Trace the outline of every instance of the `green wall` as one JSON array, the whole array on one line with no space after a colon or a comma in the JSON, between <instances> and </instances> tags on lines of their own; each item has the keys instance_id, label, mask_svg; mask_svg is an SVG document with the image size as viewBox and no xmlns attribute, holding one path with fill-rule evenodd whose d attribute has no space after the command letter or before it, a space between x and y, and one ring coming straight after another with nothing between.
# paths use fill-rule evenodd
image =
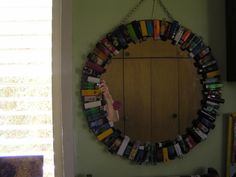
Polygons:
<instances>
[{"instance_id":1,"label":"green wall","mask_svg":"<svg viewBox=\"0 0 236 177\"><path fill-rule=\"evenodd\" d=\"M215 130L211 132L207 140L199 145L184 157L184 159L171 161L165 164L159 164L155 166L148 166L144 165L140 166L131 164L128 160L125 160L106 152L104 147L101 143L97 142L95 138L88 128L80 104L80 99L78 95L80 76L81 69L88 53L102 36L111 30L116 26L127 13L139 0L73 0L73 59L74 73L73 77L74 85L74 106L75 134L76 150L75 154L76 158L76 170L77 174L92 174L96 177L145 177L181 174L192 174L198 172L198 170L210 166L216 168L220 173L224 173L224 167L225 131L223 114L230 112L235 111L236 95L234 91L236 88L236 83L229 83L225 82L224 92L223 92L226 102L221 108L221 113L216 122L216 126ZM224 0L183 0L179 1L175 0L163 0L163 1L175 18L185 26L191 29L198 34L203 37L204 41L210 45L214 54L218 61L221 67L223 76L225 75L225 42L224 9ZM152 0L146 0L140 9L134 14L130 20L135 19L150 19L152 16ZM160 18L164 17L162 10L158 7L155 18Z\"/></svg>"}]
</instances>

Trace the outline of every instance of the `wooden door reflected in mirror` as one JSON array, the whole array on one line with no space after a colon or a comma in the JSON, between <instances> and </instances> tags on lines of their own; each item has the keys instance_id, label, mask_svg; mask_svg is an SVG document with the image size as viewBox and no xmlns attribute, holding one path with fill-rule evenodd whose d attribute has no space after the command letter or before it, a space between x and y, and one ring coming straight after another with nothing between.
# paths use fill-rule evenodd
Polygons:
<instances>
[{"instance_id":1,"label":"wooden door reflected in mirror","mask_svg":"<svg viewBox=\"0 0 236 177\"><path fill-rule=\"evenodd\" d=\"M201 91L200 77L193 63L194 61L188 57L187 53L180 50L178 46L174 46L168 42L150 40L145 42L130 45L128 49L124 51L119 55L112 59L112 61L108 67L106 72L103 77L107 84L114 100L118 100L122 103L122 107L119 113L120 115L120 121L114 125L131 138L136 140L158 142L173 139L179 134L183 134L186 128L190 126L193 119L196 118L197 112L200 107Z\"/></svg>"}]
</instances>

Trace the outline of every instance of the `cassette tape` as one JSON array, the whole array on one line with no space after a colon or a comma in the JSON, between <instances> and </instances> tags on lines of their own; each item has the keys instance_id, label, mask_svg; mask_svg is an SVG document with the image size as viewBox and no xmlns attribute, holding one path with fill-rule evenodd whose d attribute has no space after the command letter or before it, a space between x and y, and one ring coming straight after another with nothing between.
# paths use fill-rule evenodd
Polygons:
<instances>
[{"instance_id":1,"label":"cassette tape","mask_svg":"<svg viewBox=\"0 0 236 177\"><path fill-rule=\"evenodd\" d=\"M145 150L144 161L146 164L151 163L152 163L152 155L153 157L152 150L151 146L152 148L152 146L150 142L146 142L145 146Z\"/></svg>"},{"instance_id":2,"label":"cassette tape","mask_svg":"<svg viewBox=\"0 0 236 177\"><path fill-rule=\"evenodd\" d=\"M208 129L214 129L215 127L214 123L209 120L206 118L202 116L199 116L198 118L201 123L205 125Z\"/></svg>"},{"instance_id":3,"label":"cassette tape","mask_svg":"<svg viewBox=\"0 0 236 177\"><path fill-rule=\"evenodd\" d=\"M218 104L222 104L226 101L224 99L220 98L207 97L207 100Z\"/></svg>"},{"instance_id":4,"label":"cassette tape","mask_svg":"<svg viewBox=\"0 0 236 177\"><path fill-rule=\"evenodd\" d=\"M94 76L84 75L82 75L81 79L81 83L88 83L87 79L89 78L87 77L94 77L99 78L99 75L98 77Z\"/></svg>"},{"instance_id":5,"label":"cassette tape","mask_svg":"<svg viewBox=\"0 0 236 177\"><path fill-rule=\"evenodd\" d=\"M148 158L150 147L148 142L147 141L144 145L144 151L143 158L141 162L142 163L148 164L149 162L149 158Z\"/></svg>"},{"instance_id":6,"label":"cassette tape","mask_svg":"<svg viewBox=\"0 0 236 177\"><path fill-rule=\"evenodd\" d=\"M104 54L104 56L105 54L107 58L112 58L113 54L112 52L103 45L103 43L99 42L96 44L96 48L103 52Z\"/></svg>"},{"instance_id":7,"label":"cassette tape","mask_svg":"<svg viewBox=\"0 0 236 177\"><path fill-rule=\"evenodd\" d=\"M215 99L213 98L221 99L222 91L222 89L220 88L217 88L213 89L207 89L203 90L204 92L204 96L207 96L205 97L210 98ZM216 83L214 84L218 84L220 83Z\"/></svg>"},{"instance_id":8,"label":"cassette tape","mask_svg":"<svg viewBox=\"0 0 236 177\"><path fill-rule=\"evenodd\" d=\"M139 41L142 41L143 39L142 33L140 27L140 25L138 21L132 21L131 23L137 37Z\"/></svg>"},{"instance_id":9,"label":"cassette tape","mask_svg":"<svg viewBox=\"0 0 236 177\"><path fill-rule=\"evenodd\" d=\"M190 44L188 48L188 51L191 52L200 44L202 43L202 38L198 36L195 36L195 38L193 38L193 40Z\"/></svg>"},{"instance_id":10,"label":"cassette tape","mask_svg":"<svg viewBox=\"0 0 236 177\"><path fill-rule=\"evenodd\" d=\"M198 128L193 127L193 131L200 137L201 137L202 142L203 141L207 139L207 135Z\"/></svg>"},{"instance_id":11,"label":"cassette tape","mask_svg":"<svg viewBox=\"0 0 236 177\"><path fill-rule=\"evenodd\" d=\"M133 160L131 161L135 160L139 147L140 143L138 142L134 143L134 145L132 147L132 149L128 158L130 159L128 160Z\"/></svg>"},{"instance_id":12,"label":"cassette tape","mask_svg":"<svg viewBox=\"0 0 236 177\"><path fill-rule=\"evenodd\" d=\"M203 105L208 105L212 106L216 109L218 110L220 106L220 103L215 102L211 100L207 99L203 98L205 99L202 99L201 101Z\"/></svg>"},{"instance_id":13,"label":"cassette tape","mask_svg":"<svg viewBox=\"0 0 236 177\"><path fill-rule=\"evenodd\" d=\"M195 38L197 38L197 36L193 33L191 33L190 37L188 39L181 47L182 50L189 50L190 45L194 42Z\"/></svg>"},{"instance_id":14,"label":"cassette tape","mask_svg":"<svg viewBox=\"0 0 236 177\"><path fill-rule=\"evenodd\" d=\"M174 147L177 157L182 159L183 158L183 154L180 146L178 142L177 143L175 140Z\"/></svg>"},{"instance_id":15,"label":"cassette tape","mask_svg":"<svg viewBox=\"0 0 236 177\"><path fill-rule=\"evenodd\" d=\"M115 129L113 129L113 133L105 138L104 138L102 142L108 147L111 147L114 142L121 134L121 132L119 130Z\"/></svg>"},{"instance_id":16,"label":"cassette tape","mask_svg":"<svg viewBox=\"0 0 236 177\"><path fill-rule=\"evenodd\" d=\"M193 136L187 135L184 140L185 141L187 145L190 150L194 148L196 145L197 144L192 137Z\"/></svg>"},{"instance_id":17,"label":"cassette tape","mask_svg":"<svg viewBox=\"0 0 236 177\"><path fill-rule=\"evenodd\" d=\"M163 162L168 162L169 160L168 152L168 148L167 147L163 147L162 150L163 158Z\"/></svg>"},{"instance_id":18,"label":"cassette tape","mask_svg":"<svg viewBox=\"0 0 236 177\"><path fill-rule=\"evenodd\" d=\"M173 40L174 40L177 33L180 27L179 22L174 20L171 24L170 23L169 30L168 39Z\"/></svg>"},{"instance_id":19,"label":"cassette tape","mask_svg":"<svg viewBox=\"0 0 236 177\"><path fill-rule=\"evenodd\" d=\"M119 52L112 44L106 37L104 38L100 41L113 55L114 56L119 54Z\"/></svg>"},{"instance_id":20,"label":"cassette tape","mask_svg":"<svg viewBox=\"0 0 236 177\"><path fill-rule=\"evenodd\" d=\"M102 100L102 96L100 95L96 96L85 96L84 95L83 100L85 103L89 102L93 102Z\"/></svg>"},{"instance_id":21,"label":"cassette tape","mask_svg":"<svg viewBox=\"0 0 236 177\"><path fill-rule=\"evenodd\" d=\"M122 35L125 39L128 44L134 41L132 39L130 36L126 25L120 25L118 28L118 29L121 33Z\"/></svg>"},{"instance_id":22,"label":"cassette tape","mask_svg":"<svg viewBox=\"0 0 236 177\"><path fill-rule=\"evenodd\" d=\"M163 37L162 38L163 41L167 41L165 40L170 39L171 31L171 27L172 23L168 22L167 21L168 26L165 32Z\"/></svg>"},{"instance_id":23,"label":"cassette tape","mask_svg":"<svg viewBox=\"0 0 236 177\"><path fill-rule=\"evenodd\" d=\"M219 89L204 89L203 92L204 90L203 94L208 97L209 96L211 96L213 98L221 98L222 92L221 88L217 88Z\"/></svg>"},{"instance_id":24,"label":"cassette tape","mask_svg":"<svg viewBox=\"0 0 236 177\"><path fill-rule=\"evenodd\" d=\"M94 53L90 53L87 55L87 59L95 63L97 63L97 58L98 58Z\"/></svg>"},{"instance_id":25,"label":"cassette tape","mask_svg":"<svg viewBox=\"0 0 236 177\"><path fill-rule=\"evenodd\" d=\"M216 119L216 115L213 115L203 110L200 110L198 113L198 115L207 119L212 122L214 122Z\"/></svg>"},{"instance_id":26,"label":"cassette tape","mask_svg":"<svg viewBox=\"0 0 236 177\"><path fill-rule=\"evenodd\" d=\"M207 100L212 101L218 103L223 103L224 101L225 100L221 98L221 89L218 89L214 90L208 90L204 91L204 100Z\"/></svg>"},{"instance_id":27,"label":"cassette tape","mask_svg":"<svg viewBox=\"0 0 236 177\"><path fill-rule=\"evenodd\" d=\"M94 117L99 115L102 114L108 113L104 110L104 107L102 106L98 107L96 107L88 109L85 110L85 113L87 117L91 116L95 116Z\"/></svg>"},{"instance_id":28,"label":"cassette tape","mask_svg":"<svg viewBox=\"0 0 236 177\"><path fill-rule=\"evenodd\" d=\"M92 121L88 122L90 129L91 129L102 126L103 125L107 123L109 121L107 119L102 117L102 118Z\"/></svg>"},{"instance_id":29,"label":"cassette tape","mask_svg":"<svg viewBox=\"0 0 236 177\"><path fill-rule=\"evenodd\" d=\"M201 50L202 51L198 53L195 57L196 60L199 60L208 55L212 52L211 51L210 47L207 46Z\"/></svg>"},{"instance_id":30,"label":"cassette tape","mask_svg":"<svg viewBox=\"0 0 236 177\"><path fill-rule=\"evenodd\" d=\"M142 36L143 39L147 38L149 35L148 34L148 30L146 25L146 21L144 20L140 20L142 21L139 21L140 28Z\"/></svg>"},{"instance_id":31,"label":"cassette tape","mask_svg":"<svg viewBox=\"0 0 236 177\"><path fill-rule=\"evenodd\" d=\"M101 101L98 101L94 102L84 103L84 109L88 109L96 107L100 107L102 104L102 102Z\"/></svg>"},{"instance_id":32,"label":"cassette tape","mask_svg":"<svg viewBox=\"0 0 236 177\"><path fill-rule=\"evenodd\" d=\"M95 83L82 82L81 85L81 89L86 90L84 89L89 89L94 90L98 89L98 85Z\"/></svg>"},{"instance_id":33,"label":"cassette tape","mask_svg":"<svg viewBox=\"0 0 236 177\"><path fill-rule=\"evenodd\" d=\"M190 45L189 50L190 53L194 53L195 51L195 55L194 56L200 53L201 50L205 45L203 42L201 37L197 37L199 38L196 38L194 42Z\"/></svg>"},{"instance_id":34,"label":"cassette tape","mask_svg":"<svg viewBox=\"0 0 236 177\"><path fill-rule=\"evenodd\" d=\"M123 140L123 137L119 136L120 137L117 137L113 143L108 149L108 151L112 153L113 154L117 153L117 152L121 145Z\"/></svg>"},{"instance_id":35,"label":"cassette tape","mask_svg":"<svg viewBox=\"0 0 236 177\"><path fill-rule=\"evenodd\" d=\"M93 133L97 136L100 134L101 134L110 128L111 128L110 124L108 123L106 123L102 125L101 126L92 128Z\"/></svg>"},{"instance_id":36,"label":"cassette tape","mask_svg":"<svg viewBox=\"0 0 236 177\"><path fill-rule=\"evenodd\" d=\"M218 104L220 103L216 103L208 100L202 100L204 101L203 104L205 106L210 106L214 108L214 109L218 111L220 105Z\"/></svg>"},{"instance_id":37,"label":"cassette tape","mask_svg":"<svg viewBox=\"0 0 236 177\"><path fill-rule=\"evenodd\" d=\"M117 152L117 155L122 156L123 156L123 155L128 144L130 140L131 139L127 136L125 136Z\"/></svg>"},{"instance_id":38,"label":"cassette tape","mask_svg":"<svg viewBox=\"0 0 236 177\"><path fill-rule=\"evenodd\" d=\"M207 63L212 61L215 60L213 56L210 54L207 55L202 58L198 60L197 59L198 65L198 66L202 68L203 66L203 65L207 64ZM203 50L205 49L204 47Z\"/></svg>"},{"instance_id":39,"label":"cassette tape","mask_svg":"<svg viewBox=\"0 0 236 177\"><path fill-rule=\"evenodd\" d=\"M196 44L196 48L195 46L189 54L190 57L195 59L195 55L196 56L206 47L205 44L201 41L197 46Z\"/></svg>"},{"instance_id":40,"label":"cassette tape","mask_svg":"<svg viewBox=\"0 0 236 177\"><path fill-rule=\"evenodd\" d=\"M109 41L116 49L116 50L120 51L122 48L119 42L117 37L115 35L114 37L114 33L108 33L106 36L106 37Z\"/></svg>"},{"instance_id":41,"label":"cassette tape","mask_svg":"<svg viewBox=\"0 0 236 177\"><path fill-rule=\"evenodd\" d=\"M208 134L210 130L208 130L210 129L201 122L197 119L198 120L195 120L194 119L193 124L195 128L199 128L203 133Z\"/></svg>"},{"instance_id":42,"label":"cassette tape","mask_svg":"<svg viewBox=\"0 0 236 177\"><path fill-rule=\"evenodd\" d=\"M184 33L184 27L180 26L177 32L176 33L176 34L172 42L173 45L177 45L180 41L182 36Z\"/></svg>"},{"instance_id":43,"label":"cassette tape","mask_svg":"<svg viewBox=\"0 0 236 177\"><path fill-rule=\"evenodd\" d=\"M131 23L126 25L127 29L129 35L132 40L133 43L137 43L139 40L136 34L132 24Z\"/></svg>"},{"instance_id":44,"label":"cassette tape","mask_svg":"<svg viewBox=\"0 0 236 177\"><path fill-rule=\"evenodd\" d=\"M114 32L112 33L108 33L106 36L106 37L119 52L122 48L121 42L120 41L117 36L116 36Z\"/></svg>"},{"instance_id":45,"label":"cassette tape","mask_svg":"<svg viewBox=\"0 0 236 177\"><path fill-rule=\"evenodd\" d=\"M221 95L222 91L219 87L219 89L204 89L203 92L203 97L204 95L203 99L204 98L203 100L212 99L221 99Z\"/></svg>"},{"instance_id":46,"label":"cassette tape","mask_svg":"<svg viewBox=\"0 0 236 177\"><path fill-rule=\"evenodd\" d=\"M163 41L166 41L168 38L169 40L170 32L171 23L167 22L168 26L164 34L161 38Z\"/></svg>"},{"instance_id":47,"label":"cassette tape","mask_svg":"<svg viewBox=\"0 0 236 177\"><path fill-rule=\"evenodd\" d=\"M176 155L174 147L172 142L170 141L165 141L167 142L163 142L163 147L167 148L168 156L168 160L172 160L176 158Z\"/></svg>"},{"instance_id":48,"label":"cassette tape","mask_svg":"<svg viewBox=\"0 0 236 177\"><path fill-rule=\"evenodd\" d=\"M179 143L179 144L181 148L182 153L185 154L189 152L189 149L186 144L182 137L183 136L178 135L176 139L176 142Z\"/></svg>"},{"instance_id":49,"label":"cassette tape","mask_svg":"<svg viewBox=\"0 0 236 177\"><path fill-rule=\"evenodd\" d=\"M168 33L169 35L168 31L169 27L169 23L164 19L163 19L160 24L161 25L160 28L160 38L164 41L166 41L168 37Z\"/></svg>"},{"instance_id":50,"label":"cassette tape","mask_svg":"<svg viewBox=\"0 0 236 177\"><path fill-rule=\"evenodd\" d=\"M210 61L202 65L202 68L205 69L210 68L208 67L217 66L217 64L216 60L211 60L213 61ZM218 67L214 67L216 68Z\"/></svg>"},{"instance_id":51,"label":"cassette tape","mask_svg":"<svg viewBox=\"0 0 236 177\"><path fill-rule=\"evenodd\" d=\"M107 70L103 67L102 67L96 63L95 63L88 61L87 61L85 65L86 65L86 67L90 68L100 74L102 74Z\"/></svg>"},{"instance_id":52,"label":"cassette tape","mask_svg":"<svg viewBox=\"0 0 236 177\"><path fill-rule=\"evenodd\" d=\"M153 39L156 40L160 39L161 27L160 28L161 24L160 20L155 19L154 21L153 19Z\"/></svg>"},{"instance_id":53,"label":"cassette tape","mask_svg":"<svg viewBox=\"0 0 236 177\"><path fill-rule=\"evenodd\" d=\"M84 66L82 71L82 75L85 76L100 77L101 75L102 74L86 66Z\"/></svg>"},{"instance_id":54,"label":"cassette tape","mask_svg":"<svg viewBox=\"0 0 236 177\"><path fill-rule=\"evenodd\" d=\"M202 140L202 138L195 132L193 128L187 128L186 130L188 134L189 135L190 135L196 144L200 143Z\"/></svg>"},{"instance_id":55,"label":"cassette tape","mask_svg":"<svg viewBox=\"0 0 236 177\"><path fill-rule=\"evenodd\" d=\"M153 32L154 31L153 27L154 29L153 24L153 20L145 20L147 28L148 36L149 37L153 37Z\"/></svg>"},{"instance_id":56,"label":"cassette tape","mask_svg":"<svg viewBox=\"0 0 236 177\"><path fill-rule=\"evenodd\" d=\"M101 111L102 111L101 107L96 107L94 108L87 109L83 112L85 112L86 116L91 116L89 115L97 114Z\"/></svg>"},{"instance_id":57,"label":"cassette tape","mask_svg":"<svg viewBox=\"0 0 236 177\"><path fill-rule=\"evenodd\" d=\"M219 69L217 64L216 64L203 68L199 68L198 71L200 74L203 74L218 70Z\"/></svg>"},{"instance_id":58,"label":"cassette tape","mask_svg":"<svg viewBox=\"0 0 236 177\"><path fill-rule=\"evenodd\" d=\"M123 157L128 158L129 158L130 155L133 147L133 143L131 142L129 142L124 152Z\"/></svg>"},{"instance_id":59,"label":"cassette tape","mask_svg":"<svg viewBox=\"0 0 236 177\"><path fill-rule=\"evenodd\" d=\"M224 85L225 84L219 83L208 83L210 84L205 84L205 88L208 89L213 90L222 89Z\"/></svg>"},{"instance_id":60,"label":"cassette tape","mask_svg":"<svg viewBox=\"0 0 236 177\"><path fill-rule=\"evenodd\" d=\"M88 76L87 78L87 82L93 83L100 84L101 81L100 78L96 77Z\"/></svg>"},{"instance_id":61,"label":"cassette tape","mask_svg":"<svg viewBox=\"0 0 236 177\"><path fill-rule=\"evenodd\" d=\"M152 149L150 150L151 152L149 159L149 160L152 164L156 164L157 160L156 144L152 143L150 148Z\"/></svg>"},{"instance_id":62,"label":"cassette tape","mask_svg":"<svg viewBox=\"0 0 236 177\"><path fill-rule=\"evenodd\" d=\"M184 29L184 32L181 38L182 39L180 39L178 44L181 46L185 43L187 42L187 41L191 36L192 32L189 30Z\"/></svg>"},{"instance_id":63,"label":"cassette tape","mask_svg":"<svg viewBox=\"0 0 236 177\"><path fill-rule=\"evenodd\" d=\"M157 162L163 162L164 161L163 152L162 147L163 149L162 143L156 143L156 156Z\"/></svg>"},{"instance_id":64,"label":"cassette tape","mask_svg":"<svg viewBox=\"0 0 236 177\"><path fill-rule=\"evenodd\" d=\"M127 37L130 37L125 35L127 34L123 33L122 28L121 26L117 28L111 35L115 38L116 38L119 44L117 45L121 46L118 48L123 49L124 49L128 48L128 44L130 41L131 40ZM123 30L125 30L124 28Z\"/></svg>"},{"instance_id":65,"label":"cassette tape","mask_svg":"<svg viewBox=\"0 0 236 177\"><path fill-rule=\"evenodd\" d=\"M202 110L213 116L217 116L218 114L218 110L211 106L204 106L203 105Z\"/></svg>"},{"instance_id":66,"label":"cassette tape","mask_svg":"<svg viewBox=\"0 0 236 177\"><path fill-rule=\"evenodd\" d=\"M102 93L100 89L96 89L90 90L92 89L87 89L85 90L81 90L81 95L84 96L97 96L101 94Z\"/></svg>"},{"instance_id":67,"label":"cassette tape","mask_svg":"<svg viewBox=\"0 0 236 177\"><path fill-rule=\"evenodd\" d=\"M89 53L87 57L88 60L98 64L98 65L102 66L104 64L104 60L100 58L94 53L92 52L93 53Z\"/></svg>"},{"instance_id":68,"label":"cassette tape","mask_svg":"<svg viewBox=\"0 0 236 177\"><path fill-rule=\"evenodd\" d=\"M89 114L91 115L87 116L87 119L89 122L98 120L99 119L108 117L107 116L107 112L105 111L101 111L95 114Z\"/></svg>"},{"instance_id":69,"label":"cassette tape","mask_svg":"<svg viewBox=\"0 0 236 177\"><path fill-rule=\"evenodd\" d=\"M102 60L105 61L109 59L108 56L107 56L103 53L104 52L98 49L99 48L94 48L93 53L97 56Z\"/></svg>"},{"instance_id":70,"label":"cassette tape","mask_svg":"<svg viewBox=\"0 0 236 177\"><path fill-rule=\"evenodd\" d=\"M100 141L104 140L106 138L112 134L113 133L113 129L111 128L108 129L97 136L97 139Z\"/></svg>"},{"instance_id":71,"label":"cassette tape","mask_svg":"<svg viewBox=\"0 0 236 177\"><path fill-rule=\"evenodd\" d=\"M215 77L213 78L207 78L203 80L201 80L201 83L205 85L208 84L216 83L220 83L221 81L219 77Z\"/></svg>"},{"instance_id":72,"label":"cassette tape","mask_svg":"<svg viewBox=\"0 0 236 177\"><path fill-rule=\"evenodd\" d=\"M145 146L143 145L139 145L137 154L136 155L135 160L138 164L142 164L144 160L145 152Z\"/></svg>"},{"instance_id":73,"label":"cassette tape","mask_svg":"<svg viewBox=\"0 0 236 177\"><path fill-rule=\"evenodd\" d=\"M218 69L216 70L205 73L204 74L205 77L207 78L220 77L220 73Z\"/></svg>"},{"instance_id":74,"label":"cassette tape","mask_svg":"<svg viewBox=\"0 0 236 177\"><path fill-rule=\"evenodd\" d=\"M181 44L180 48L183 50L186 50L187 46L188 47L195 36L194 33L190 32L189 36L188 37L185 42Z\"/></svg>"}]
</instances>

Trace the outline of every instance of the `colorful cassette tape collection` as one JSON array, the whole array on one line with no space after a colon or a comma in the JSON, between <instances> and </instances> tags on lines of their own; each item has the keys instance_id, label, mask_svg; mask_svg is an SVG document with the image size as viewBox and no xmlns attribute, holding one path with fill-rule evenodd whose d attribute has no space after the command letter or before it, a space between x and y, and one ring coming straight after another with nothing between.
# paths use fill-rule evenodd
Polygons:
<instances>
[{"instance_id":1,"label":"colorful cassette tape collection","mask_svg":"<svg viewBox=\"0 0 236 177\"><path fill-rule=\"evenodd\" d=\"M93 50L88 54L86 63L82 70L81 89L81 93L84 111L88 122L89 127L96 136L98 140L107 146L108 151L140 164L147 163L155 164L159 162L166 162L177 158L181 158L198 144L202 141L206 140L211 129L214 129L215 125L214 123L218 115L220 104L225 102L222 96L222 89L223 85L221 82L219 69L216 60L212 55L210 47L205 45L201 37L184 27L178 21L169 22L165 20L156 20L146 20L134 21L125 25L121 25L101 39ZM177 45L183 50L187 50L190 57L194 59L198 72L201 76L202 92L203 98L201 101L201 107L197 114L197 118L194 119L191 127L186 129L185 134L176 136L176 139L153 143L147 142L143 143L138 141L132 140L110 124L107 119L107 113L104 109L105 102L99 87L101 75L106 72L106 68L113 56L118 55L120 50L128 48L129 44L145 41L148 38L153 38L153 40L170 40L173 45Z\"/></svg>"}]
</instances>

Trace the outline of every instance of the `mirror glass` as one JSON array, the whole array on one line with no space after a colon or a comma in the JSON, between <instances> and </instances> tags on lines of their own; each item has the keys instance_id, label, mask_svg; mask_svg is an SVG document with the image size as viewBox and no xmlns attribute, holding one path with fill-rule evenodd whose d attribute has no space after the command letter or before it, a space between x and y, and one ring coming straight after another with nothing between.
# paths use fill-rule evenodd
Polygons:
<instances>
[{"instance_id":1,"label":"mirror glass","mask_svg":"<svg viewBox=\"0 0 236 177\"><path fill-rule=\"evenodd\" d=\"M201 86L200 81L201 77L197 72L197 68L194 67L194 60L188 57L188 53L182 51L178 46L174 46L168 41L165 42L160 40L156 41L151 39L144 42L136 44L131 44L128 48L112 59L111 63L108 65L107 72L102 77L107 83L110 92L114 100L121 102L121 108L119 111L120 120L114 126L122 131L132 139L143 141L158 142L168 140L172 140L179 134L183 134L186 128L191 126L192 120L196 118L197 112L200 108L201 92Z\"/></svg>"}]
</instances>

